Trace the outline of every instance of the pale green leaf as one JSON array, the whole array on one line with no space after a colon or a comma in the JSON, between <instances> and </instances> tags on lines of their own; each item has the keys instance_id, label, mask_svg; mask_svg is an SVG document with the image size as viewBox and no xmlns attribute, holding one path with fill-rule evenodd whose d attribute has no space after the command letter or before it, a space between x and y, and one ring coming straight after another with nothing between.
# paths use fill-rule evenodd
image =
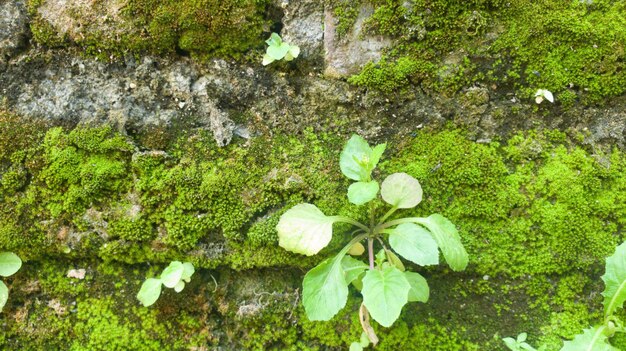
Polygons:
<instances>
[{"instance_id":1,"label":"pale green leaf","mask_svg":"<svg viewBox=\"0 0 626 351\"><path fill-rule=\"evenodd\" d=\"M173 288L180 282L183 275L184 269L183 264L179 261L174 261L169 264L169 266L165 268L161 274L160 279L163 284L164 285L169 288Z\"/></svg>"},{"instance_id":2,"label":"pale green leaf","mask_svg":"<svg viewBox=\"0 0 626 351\"><path fill-rule=\"evenodd\" d=\"M441 250L446 261L453 271L460 271L465 269L468 263L469 259L468 255L462 243L457 230L454 224L440 214L434 214L429 217L420 219L418 223L423 225L428 229Z\"/></svg>"},{"instance_id":3,"label":"pale green leaf","mask_svg":"<svg viewBox=\"0 0 626 351\"><path fill-rule=\"evenodd\" d=\"M382 144L377 145L372 149L371 160L370 162L371 164L373 170L377 165L386 148L386 144L384 143Z\"/></svg>"},{"instance_id":4,"label":"pale green leaf","mask_svg":"<svg viewBox=\"0 0 626 351\"><path fill-rule=\"evenodd\" d=\"M362 292L364 305L366 306L372 317L375 320L381 325L385 327L389 327L396 321L400 314L402 307L408 302L408 294L411 287L403 272L392 266L381 270L368 270L363 279L363 287Z\"/></svg>"},{"instance_id":5,"label":"pale green leaf","mask_svg":"<svg viewBox=\"0 0 626 351\"><path fill-rule=\"evenodd\" d=\"M9 292L7 287L4 282L0 281L0 313L8 300L8 296Z\"/></svg>"},{"instance_id":6,"label":"pale green leaf","mask_svg":"<svg viewBox=\"0 0 626 351\"><path fill-rule=\"evenodd\" d=\"M192 263L188 262L184 262L183 265L183 273L181 279L189 284L191 276L195 273L195 269Z\"/></svg>"},{"instance_id":7,"label":"pale green leaf","mask_svg":"<svg viewBox=\"0 0 626 351\"><path fill-rule=\"evenodd\" d=\"M380 249L375 255L375 262L377 266L381 266L387 259L385 250L384 249Z\"/></svg>"},{"instance_id":8,"label":"pale green leaf","mask_svg":"<svg viewBox=\"0 0 626 351\"><path fill-rule=\"evenodd\" d=\"M612 346L608 343L607 337L604 333L605 326L599 326L589 329L585 329L582 334L576 335L574 339L570 341L565 341L563 346L560 351L619 351L619 349Z\"/></svg>"},{"instance_id":9,"label":"pale green leaf","mask_svg":"<svg viewBox=\"0 0 626 351\"><path fill-rule=\"evenodd\" d=\"M519 351L520 350L518 344L518 342L514 339L510 337L508 337L502 339L506 346L511 350L515 351Z\"/></svg>"},{"instance_id":10,"label":"pale green leaf","mask_svg":"<svg viewBox=\"0 0 626 351\"><path fill-rule=\"evenodd\" d=\"M303 294L302 298L306 314L311 321L325 321L329 320L340 310L344 307L347 301L348 293L348 288L341 262L343 257L343 252L339 255L324 261L309 271L305 276L303 282Z\"/></svg>"},{"instance_id":11,"label":"pale green leaf","mask_svg":"<svg viewBox=\"0 0 626 351\"><path fill-rule=\"evenodd\" d=\"M357 135L353 135L346 144L340 155L340 168L343 174L350 179L358 181L369 181L371 173L375 166L372 163L374 157L372 148L370 147L365 139Z\"/></svg>"},{"instance_id":12,"label":"pale green leaf","mask_svg":"<svg viewBox=\"0 0 626 351\"><path fill-rule=\"evenodd\" d=\"M348 252L348 254L349 254L353 256L358 256L362 255L365 251L365 248L361 243L357 242L351 246Z\"/></svg>"},{"instance_id":13,"label":"pale green leaf","mask_svg":"<svg viewBox=\"0 0 626 351\"><path fill-rule=\"evenodd\" d=\"M280 46L282 43L282 38L276 33L272 33L270 37L266 42L269 46Z\"/></svg>"},{"instance_id":14,"label":"pale green leaf","mask_svg":"<svg viewBox=\"0 0 626 351\"><path fill-rule=\"evenodd\" d=\"M345 278L346 284L350 284L362 274L365 270L369 268L369 266L363 262L354 258L350 256L345 256L342 260L342 268L345 273Z\"/></svg>"},{"instance_id":15,"label":"pale green leaf","mask_svg":"<svg viewBox=\"0 0 626 351\"><path fill-rule=\"evenodd\" d=\"M439 263L439 254L437 242L433 238L428 230L413 223L404 223L399 225L395 228L389 231L389 243L393 250L406 259L423 266L430 265L434 265Z\"/></svg>"},{"instance_id":16,"label":"pale green leaf","mask_svg":"<svg viewBox=\"0 0 626 351\"><path fill-rule=\"evenodd\" d=\"M408 302L427 302L429 298L429 287L425 278L419 274L414 272L410 272L406 271L408 272L404 272L406 278L410 285L410 289L408 295Z\"/></svg>"},{"instance_id":17,"label":"pale green leaf","mask_svg":"<svg viewBox=\"0 0 626 351\"><path fill-rule=\"evenodd\" d=\"M262 65L266 66L267 65L275 61L272 57L267 54L266 53L263 57Z\"/></svg>"},{"instance_id":18,"label":"pale green leaf","mask_svg":"<svg viewBox=\"0 0 626 351\"><path fill-rule=\"evenodd\" d=\"M300 53L300 49L299 47L295 45L291 45L289 50L288 54L294 58L296 58L298 57Z\"/></svg>"},{"instance_id":19,"label":"pale green leaf","mask_svg":"<svg viewBox=\"0 0 626 351\"><path fill-rule=\"evenodd\" d=\"M362 347L367 347L370 345L370 341L368 336L366 332L362 332L361 337L360 335L360 340L359 342Z\"/></svg>"},{"instance_id":20,"label":"pale green leaf","mask_svg":"<svg viewBox=\"0 0 626 351\"><path fill-rule=\"evenodd\" d=\"M350 346L349 351L363 351L363 346L358 342L352 342Z\"/></svg>"},{"instance_id":21,"label":"pale green leaf","mask_svg":"<svg viewBox=\"0 0 626 351\"><path fill-rule=\"evenodd\" d=\"M385 250L385 254L387 258L389 263L394 266L401 271L404 272L406 269L403 263L397 255L390 250Z\"/></svg>"},{"instance_id":22,"label":"pale green leaf","mask_svg":"<svg viewBox=\"0 0 626 351\"><path fill-rule=\"evenodd\" d=\"M155 303L159 297L161 292L161 285L162 283L160 279L153 278L149 278L143 283L137 295L137 299L143 304L143 306L147 307Z\"/></svg>"},{"instance_id":23,"label":"pale green leaf","mask_svg":"<svg viewBox=\"0 0 626 351\"><path fill-rule=\"evenodd\" d=\"M605 316L612 315L616 309L622 307L626 299L626 242L618 246L615 251L614 254L606 259L606 265L605 274L601 277L605 284L605 289L602 294L604 298Z\"/></svg>"},{"instance_id":24,"label":"pale green leaf","mask_svg":"<svg viewBox=\"0 0 626 351\"><path fill-rule=\"evenodd\" d=\"M520 333L517 337L517 342L521 343L527 340L527 333L524 332Z\"/></svg>"},{"instance_id":25,"label":"pale green leaf","mask_svg":"<svg viewBox=\"0 0 626 351\"><path fill-rule=\"evenodd\" d=\"M381 195L384 201L393 206L403 209L414 207L421 202L423 193L421 186L418 181L418 180L405 173L395 173L388 176L383 182L381 186Z\"/></svg>"},{"instance_id":26,"label":"pale green leaf","mask_svg":"<svg viewBox=\"0 0 626 351\"><path fill-rule=\"evenodd\" d=\"M0 252L0 275L6 277L10 276L14 274L21 268L22 262L20 258L15 254L11 252Z\"/></svg>"},{"instance_id":27,"label":"pale green leaf","mask_svg":"<svg viewBox=\"0 0 626 351\"><path fill-rule=\"evenodd\" d=\"M269 45L266 51L267 55L268 55L275 60L279 60L284 58L290 48L289 44L283 42L279 45Z\"/></svg>"},{"instance_id":28,"label":"pale green leaf","mask_svg":"<svg viewBox=\"0 0 626 351\"><path fill-rule=\"evenodd\" d=\"M332 237L332 225L335 219L325 215L315 205L304 203L295 206L282 215L276 228L278 232L279 241L279 245L285 249L292 252L304 254L309 256L317 253L329 243Z\"/></svg>"},{"instance_id":29,"label":"pale green leaf","mask_svg":"<svg viewBox=\"0 0 626 351\"><path fill-rule=\"evenodd\" d=\"M353 183L349 186L347 195L350 202L356 205L362 205L372 200L377 196L379 189L378 182L374 181L370 181L368 182L357 182Z\"/></svg>"},{"instance_id":30,"label":"pale green leaf","mask_svg":"<svg viewBox=\"0 0 626 351\"><path fill-rule=\"evenodd\" d=\"M179 283L174 286L174 288L175 292L179 293L180 292L184 289L185 285L185 282L181 280Z\"/></svg>"}]
</instances>

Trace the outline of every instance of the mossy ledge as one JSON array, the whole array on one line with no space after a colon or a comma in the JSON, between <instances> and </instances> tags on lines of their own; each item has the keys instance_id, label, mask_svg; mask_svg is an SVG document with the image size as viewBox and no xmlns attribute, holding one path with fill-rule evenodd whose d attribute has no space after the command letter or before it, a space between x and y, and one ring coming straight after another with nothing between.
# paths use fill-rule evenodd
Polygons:
<instances>
[{"instance_id":1,"label":"mossy ledge","mask_svg":"<svg viewBox=\"0 0 626 351\"><path fill-rule=\"evenodd\" d=\"M180 132L160 150L148 149L150 135L124 136L107 127L51 128L4 112L0 113L0 248L16 252L26 261L23 270L7 280L12 293L1 317L6 326L0 336L4 348L27 350L53 349L88 350L114 349L133 350L167 349L179 350L215 348L261 350L341 350L359 334L355 291L345 311L328 323L309 323L298 304L302 274L322 258L294 256L277 247L274 227L282 211L301 201L313 202L327 213L361 217L360 209L348 203L345 194L347 183L339 172L337 158L345 140L321 134L259 136L220 149L206 132ZM398 171L407 172L421 181L426 197L414 214L443 213L457 225L472 260L467 272L458 274L444 268L420 270L427 276L433 293L430 303L409 305L395 328L379 329L382 350L417 348L432 350L502 350L498 337L526 331L536 340L557 351L562 337L569 337L600 317L603 261L623 238L626 219L626 157L619 149L589 152L557 131L529 132L500 143L481 144L468 140L462 131L451 129L419 132L409 140L391 140L379 176ZM165 293L154 308L140 308L135 296L143 279L154 274L173 259L192 261L200 270L182 294ZM322 256L327 255L343 241L348 228L338 226L334 240ZM65 277L69 268L87 268L86 280ZM623 340L616 340L617 347L625 347Z\"/></svg>"}]
</instances>

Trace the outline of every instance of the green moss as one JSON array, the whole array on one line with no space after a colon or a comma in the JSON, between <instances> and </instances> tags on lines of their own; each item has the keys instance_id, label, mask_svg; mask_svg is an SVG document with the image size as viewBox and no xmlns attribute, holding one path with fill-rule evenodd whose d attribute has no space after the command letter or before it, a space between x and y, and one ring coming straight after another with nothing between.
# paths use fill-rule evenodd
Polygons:
<instances>
[{"instance_id":1,"label":"green moss","mask_svg":"<svg viewBox=\"0 0 626 351\"><path fill-rule=\"evenodd\" d=\"M424 61L435 67L434 72L446 71L456 55L470 62L462 72L463 81L443 82L440 74L427 76L421 81L400 80L396 84L418 83L432 91L456 91L477 82L515 89L522 96L530 99L538 88L547 89L555 93L556 99L567 107L578 101L587 104L598 103L609 97L621 95L624 91L626 76L623 59L626 42L626 6L622 2L604 1L585 2L564 0L558 1L489 1L455 2L436 0L424 0L409 2L397 0L375 1L375 12L366 22L370 33L386 35L397 40L385 59L386 65L401 60ZM375 79L364 79L373 74L371 66L366 66L362 73L353 78L352 83L389 92L386 85Z\"/></svg>"}]
</instances>

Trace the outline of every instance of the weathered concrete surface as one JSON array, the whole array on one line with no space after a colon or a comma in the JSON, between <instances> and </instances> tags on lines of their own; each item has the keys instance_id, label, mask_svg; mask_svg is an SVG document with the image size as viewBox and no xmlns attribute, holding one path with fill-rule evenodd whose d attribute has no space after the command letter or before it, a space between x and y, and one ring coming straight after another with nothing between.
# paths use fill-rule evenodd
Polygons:
<instances>
[{"instance_id":1,"label":"weathered concrete surface","mask_svg":"<svg viewBox=\"0 0 626 351\"><path fill-rule=\"evenodd\" d=\"M17 50L25 47L29 36L28 17L24 2L20 0L19 1L11 0L0 0L0 63L4 61L9 56L16 52Z\"/></svg>"}]
</instances>

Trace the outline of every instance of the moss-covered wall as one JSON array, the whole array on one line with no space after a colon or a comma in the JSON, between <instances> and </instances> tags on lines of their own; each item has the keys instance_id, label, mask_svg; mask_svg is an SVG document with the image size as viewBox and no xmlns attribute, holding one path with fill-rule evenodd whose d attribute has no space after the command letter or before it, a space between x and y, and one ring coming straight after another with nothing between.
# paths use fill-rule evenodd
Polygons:
<instances>
[{"instance_id":1,"label":"moss-covered wall","mask_svg":"<svg viewBox=\"0 0 626 351\"><path fill-rule=\"evenodd\" d=\"M319 134L261 136L220 149L205 132L176 131L158 150L147 147L155 142L150 134L124 136L106 127L52 128L2 111L0 129L0 247L18 253L25 261L24 268L8 281L12 293L1 317L6 325L0 339L5 348L28 350L53 349L90 350L211 349L296 350L343 349L360 334L355 291L345 312L327 323L308 322L299 304L300 281L305 271L321 258L292 255L278 247L274 227L281 212L302 201L314 202L327 214L363 215L358 207L348 204L345 194L347 183L341 176L337 161L343 138ZM532 341L545 342L555 351L564 337L570 337L600 317L603 260L623 238L626 219L626 157L619 149L587 150L558 131L528 132L498 143L478 143L468 140L462 131L450 128L440 131L421 130L411 139L391 140L379 176L398 171L408 172L422 182L426 198L414 214L443 213L457 225L472 262L467 272L455 273L443 268L419 269L430 281L432 296L430 303L407 306L399 323L389 330L379 329L381 350L416 349L441 350L501 350L499 337L529 331ZM142 281L174 259L191 261L201 270L182 293L165 292L155 306L143 309L134 297ZM320 256L327 255L340 244L348 228L337 226L333 242ZM71 268L87 268L86 279L80 280L64 276Z\"/></svg>"}]
</instances>

